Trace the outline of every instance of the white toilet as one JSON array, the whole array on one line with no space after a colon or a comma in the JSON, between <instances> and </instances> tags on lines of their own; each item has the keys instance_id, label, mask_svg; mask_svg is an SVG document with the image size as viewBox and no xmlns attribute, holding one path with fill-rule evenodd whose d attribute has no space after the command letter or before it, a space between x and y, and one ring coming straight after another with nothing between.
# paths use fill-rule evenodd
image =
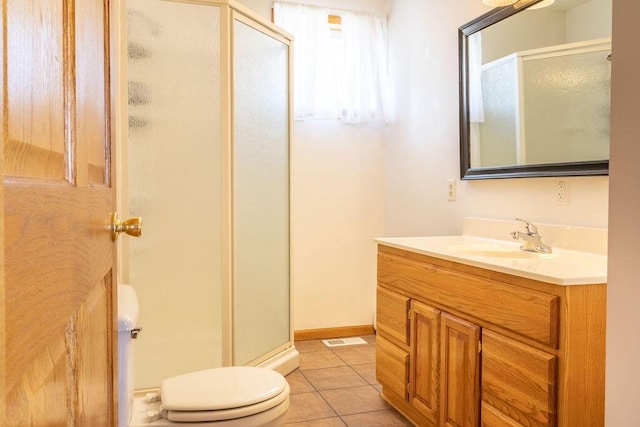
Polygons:
<instances>
[{"instance_id":1,"label":"white toilet","mask_svg":"<svg viewBox=\"0 0 640 427\"><path fill-rule=\"evenodd\" d=\"M128 285L119 285L118 291L119 381L119 427L127 427L180 425L187 426L240 426L244 427L263 426L284 426L286 412L289 406L289 386L285 378L279 373L270 369L255 367L228 367L209 369L190 373L163 380L159 392L134 398L132 376L132 343L137 334L138 304L136 291Z\"/></svg>"}]
</instances>

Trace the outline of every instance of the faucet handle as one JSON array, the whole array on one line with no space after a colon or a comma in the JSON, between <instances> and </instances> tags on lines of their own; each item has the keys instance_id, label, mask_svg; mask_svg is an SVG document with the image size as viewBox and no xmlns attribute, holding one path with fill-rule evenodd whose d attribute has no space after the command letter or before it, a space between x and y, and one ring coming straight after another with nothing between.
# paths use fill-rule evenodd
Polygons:
<instances>
[{"instance_id":1,"label":"faucet handle","mask_svg":"<svg viewBox=\"0 0 640 427\"><path fill-rule=\"evenodd\" d=\"M531 235L535 235L539 233L536 226L530 222L524 219L519 218L515 218L515 220L519 221L524 223L527 233Z\"/></svg>"}]
</instances>

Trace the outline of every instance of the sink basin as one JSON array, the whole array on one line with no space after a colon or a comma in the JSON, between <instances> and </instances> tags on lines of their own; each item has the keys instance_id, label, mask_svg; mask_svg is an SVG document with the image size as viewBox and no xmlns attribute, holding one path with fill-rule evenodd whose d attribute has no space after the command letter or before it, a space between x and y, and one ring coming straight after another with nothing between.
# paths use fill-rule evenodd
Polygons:
<instances>
[{"instance_id":1,"label":"sink basin","mask_svg":"<svg viewBox=\"0 0 640 427\"><path fill-rule=\"evenodd\" d=\"M464 243L446 246L450 252L462 254L469 256L476 256L498 258L507 258L528 259L543 258L547 259L556 257L557 253L552 253L548 254L542 253L524 251L520 249L520 244L516 244L506 243L502 244L494 243Z\"/></svg>"},{"instance_id":2,"label":"sink basin","mask_svg":"<svg viewBox=\"0 0 640 427\"><path fill-rule=\"evenodd\" d=\"M578 285L607 283L607 255L585 252L553 247L553 252L549 254L524 251L520 249L522 242L513 240L502 240L465 235L449 236L379 238L375 239L380 245L421 254L454 262L560 285Z\"/></svg>"}]
</instances>

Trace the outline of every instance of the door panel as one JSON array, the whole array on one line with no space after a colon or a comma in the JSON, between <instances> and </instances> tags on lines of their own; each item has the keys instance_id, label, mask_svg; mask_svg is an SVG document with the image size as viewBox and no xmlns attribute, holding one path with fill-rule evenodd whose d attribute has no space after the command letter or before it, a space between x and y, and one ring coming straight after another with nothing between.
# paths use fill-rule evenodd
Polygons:
<instances>
[{"instance_id":1,"label":"door panel","mask_svg":"<svg viewBox=\"0 0 640 427\"><path fill-rule=\"evenodd\" d=\"M436 425L438 419L439 399L438 401L439 361L440 343L439 339L440 329L440 311L414 300L412 306L411 348L413 353L411 359L411 382L410 396L411 404Z\"/></svg>"},{"instance_id":2,"label":"door panel","mask_svg":"<svg viewBox=\"0 0 640 427\"><path fill-rule=\"evenodd\" d=\"M7 337L7 362L9 366L18 367L41 352L76 313L98 281L110 268L112 245L106 229L111 202L107 191L96 191L74 188L68 185L49 185L5 179L4 193L5 199L5 265L6 320L9 333ZM8 386L20 379L21 370L15 368L7 372ZM95 220L104 214L108 215L102 223Z\"/></svg>"},{"instance_id":3,"label":"door panel","mask_svg":"<svg viewBox=\"0 0 640 427\"><path fill-rule=\"evenodd\" d=\"M440 425L449 427L472 427L478 425L479 390L479 349L480 327L445 313L441 317L441 371L440 378L442 390L441 389Z\"/></svg>"},{"instance_id":4,"label":"door panel","mask_svg":"<svg viewBox=\"0 0 640 427\"><path fill-rule=\"evenodd\" d=\"M105 42L107 38L105 31L105 5L103 0L75 0L75 26L76 70L75 75L77 120L76 125L77 140L86 142L77 153L87 157L79 160L78 174L88 174L87 182L94 184L105 184L107 177L108 158L106 154L108 133L107 123L108 99L106 88L108 81L108 52L104 51Z\"/></svg>"},{"instance_id":5,"label":"door panel","mask_svg":"<svg viewBox=\"0 0 640 427\"><path fill-rule=\"evenodd\" d=\"M6 414L5 425L15 422L25 425L65 425L67 418L67 408L65 404L67 397L66 376L67 368L65 355L66 351L65 340L65 332L62 328L37 357L30 360L28 368L22 370L17 383L6 387ZM46 387L47 393L39 392Z\"/></svg>"},{"instance_id":6,"label":"door panel","mask_svg":"<svg viewBox=\"0 0 640 427\"><path fill-rule=\"evenodd\" d=\"M9 120L4 124L9 134L4 146L5 164L5 175L41 178L65 179L65 89L63 85L65 61L63 18L63 0L6 0L7 15L5 48L8 56L6 65L7 69L5 78L8 88L5 99ZM43 30L34 31L35 27Z\"/></svg>"},{"instance_id":7,"label":"door panel","mask_svg":"<svg viewBox=\"0 0 640 427\"><path fill-rule=\"evenodd\" d=\"M177 1L127 0L127 70L128 104L127 167L122 169L127 176L126 198L130 215L144 217L145 239L123 242L128 249L128 274L122 274L136 290L140 305L140 322L145 328L144 337L135 344L136 363L133 381L139 389L158 387L163 378L230 363L229 337L223 334L228 323L222 309L227 293L228 237L226 193L228 141L224 136L228 130L222 107L226 102L222 90L226 66L219 53L225 46L219 37L227 22L220 6ZM171 357L156 357L169 353Z\"/></svg>"},{"instance_id":8,"label":"door panel","mask_svg":"<svg viewBox=\"0 0 640 427\"><path fill-rule=\"evenodd\" d=\"M76 366L78 389L78 426L105 426L109 425L108 411L98 408L109 408L109 392L105 379L111 375L109 352L108 330L107 326L110 315L109 299L107 295L111 287L111 271L97 283L77 312L76 319L77 323L76 346L78 353L77 366ZM95 343L106 343L106 348Z\"/></svg>"},{"instance_id":9,"label":"door panel","mask_svg":"<svg viewBox=\"0 0 640 427\"><path fill-rule=\"evenodd\" d=\"M70 0L4 0L3 26L6 30L2 45L4 66L3 117L2 208L4 274L0 280L3 307L0 311L0 327L4 332L0 368L2 396L0 425L114 425L116 421L113 409L116 398L113 379L114 368L115 309L113 271L115 246L111 240L109 222L114 203L110 179L109 101L107 0L76 1Z\"/></svg>"},{"instance_id":10,"label":"door panel","mask_svg":"<svg viewBox=\"0 0 640 427\"><path fill-rule=\"evenodd\" d=\"M233 102L234 106L233 151L233 224L234 234L233 257L233 363L239 365L253 363L287 346L291 337L290 324L290 280L289 125L289 45L275 34L270 34L266 28L258 27L248 19L245 23L238 15L233 16Z\"/></svg>"},{"instance_id":11,"label":"door panel","mask_svg":"<svg viewBox=\"0 0 640 427\"><path fill-rule=\"evenodd\" d=\"M5 238L6 358L6 386L9 391L20 387L31 400L16 402L8 401L6 406L15 412L11 420L22 420L44 408L52 389L66 388L73 402L84 400L78 372L84 362L83 347L91 347L92 354L111 355L112 349L113 306L111 295L111 265L113 261L113 247L107 226L111 204L110 189L88 189L56 184L51 185L29 182L6 182L4 187L5 205ZM105 405L111 398L111 386L110 375L93 381L90 395L103 403L95 410L97 415L105 412ZM110 355L90 369L96 374L112 371ZM60 399L57 390L50 398L52 406L68 400ZM44 354L44 360L50 359L46 369L39 361ZM57 372L61 366L67 366L67 373L62 375ZM25 375L29 372L35 374L25 384ZM75 417L76 408L66 408L72 413L68 416ZM91 340L82 339L83 331ZM102 389L98 394L95 387Z\"/></svg>"}]
</instances>

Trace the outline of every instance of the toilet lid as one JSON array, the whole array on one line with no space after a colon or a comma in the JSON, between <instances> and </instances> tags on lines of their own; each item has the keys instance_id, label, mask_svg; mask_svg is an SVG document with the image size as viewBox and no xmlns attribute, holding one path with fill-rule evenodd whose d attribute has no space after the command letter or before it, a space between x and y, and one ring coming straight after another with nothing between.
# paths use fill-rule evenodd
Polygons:
<instances>
[{"instance_id":1,"label":"toilet lid","mask_svg":"<svg viewBox=\"0 0 640 427\"><path fill-rule=\"evenodd\" d=\"M289 387L286 379L279 373L270 369L255 367L225 367L198 371L166 379L162 381L160 392L163 407L168 410L179 411L210 411L231 409L248 406L267 401L283 393Z\"/></svg>"},{"instance_id":2,"label":"toilet lid","mask_svg":"<svg viewBox=\"0 0 640 427\"><path fill-rule=\"evenodd\" d=\"M289 406L289 395L290 391L288 383L285 389L278 395L271 399L254 404L230 409L226 409L203 411L185 411L167 410L165 416L169 421L194 423L197 422L206 422L230 420L234 420L265 413L272 411L271 417L277 417L287 410ZM257 419L250 425L256 425Z\"/></svg>"}]
</instances>

